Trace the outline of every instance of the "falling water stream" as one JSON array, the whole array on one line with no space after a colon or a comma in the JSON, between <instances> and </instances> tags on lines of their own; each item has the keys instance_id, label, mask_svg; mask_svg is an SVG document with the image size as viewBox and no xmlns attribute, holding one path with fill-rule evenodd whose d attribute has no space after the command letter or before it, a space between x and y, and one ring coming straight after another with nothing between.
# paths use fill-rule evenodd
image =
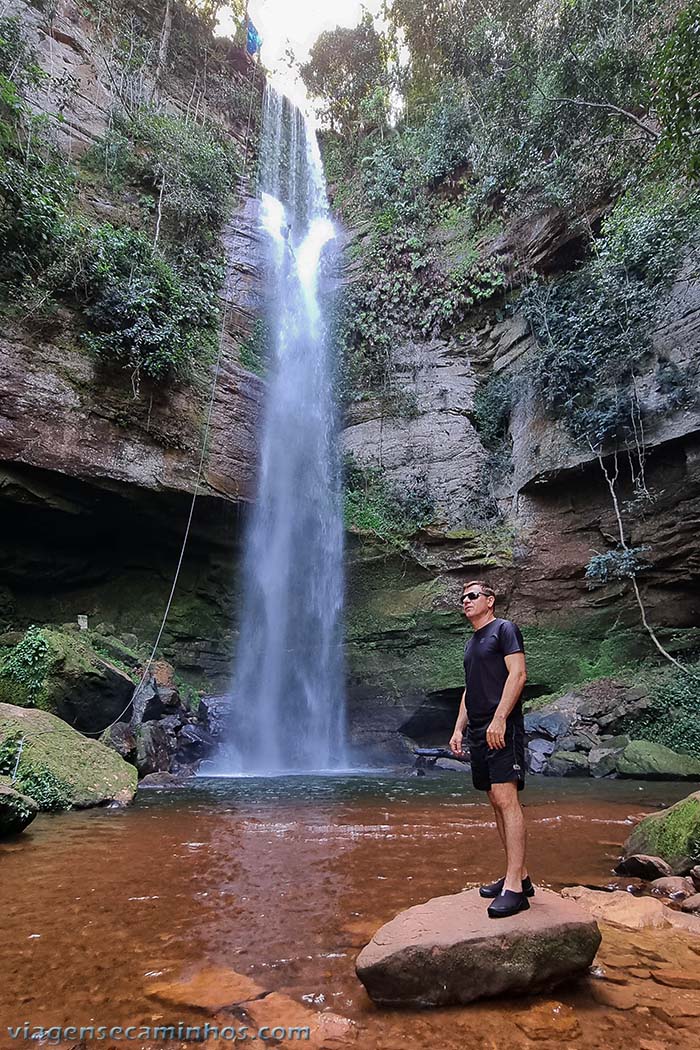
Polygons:
<instances>
[{"instance_id":1,"label":"falling water stream","mask_svg":"<svg viewBox=\"0 0 700 1050\"><path fill-rule=\"evenodd\" d=\"M221 774L274 773L330 769L345 766L343 679L341 649L341 621L343 594L343 532L337 423L333 394L333 364L325 331L322 286L324 259L335 232L330 218L320 154L315 135L299 110L269 87L265 91L261 154L261 223L268 253L267 324L271 352L261 442L258 494L247 532L244 557L242 619L231 690L234 702L229 741L220 753L216 768Z\"/></svg>"}]
</instances>

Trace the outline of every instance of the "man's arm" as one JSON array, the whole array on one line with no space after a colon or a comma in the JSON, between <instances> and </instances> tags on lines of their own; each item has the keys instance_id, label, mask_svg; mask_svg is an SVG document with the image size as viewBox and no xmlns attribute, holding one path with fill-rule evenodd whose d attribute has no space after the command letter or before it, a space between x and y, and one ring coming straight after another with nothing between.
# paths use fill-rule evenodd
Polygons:
<instances>
[{"instance_id":1,"label":"man's arm","mask_svg":"<svg viewBox=\"0 0 700 1050\"><path fill-rule=\"evenodd\" d=\"M463 735L468 723L468 718L466 708L466 687L463 692L460 704L458 716L453 734L449 744L450 750L456 755L463 755L463 750L462 745Z\"/></svg>"},{"instance_id":2,"label":"man's arm","mask_svg":"<svg viewBox=\"0 0 700 1050\"><path fill-rule=\"evenodd\" d=\"M500 749L505 747L505 738L506 720L520 698L527 678L525 656L521 651L503 656L509 673L504 685L502 696L492 720L486 732L486 738L488 746L493 749Z\"/></svg>"}]
</instances>

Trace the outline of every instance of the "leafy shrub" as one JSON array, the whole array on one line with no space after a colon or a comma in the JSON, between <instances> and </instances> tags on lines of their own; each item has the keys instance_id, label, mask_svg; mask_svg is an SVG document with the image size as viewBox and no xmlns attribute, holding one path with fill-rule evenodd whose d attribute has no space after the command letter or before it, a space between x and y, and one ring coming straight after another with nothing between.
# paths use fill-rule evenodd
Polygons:
<instances>
[{"instance_id":1,"label":"leafy shrub","mask_svg":"<svg viewBox=\"0 0 700 1050\"><path fill-rule=\"evenodd\" d=\"M6 735L0 742L0 775L12 776L17 768L16 778L13 783L17 791L32 798L43 811L65 810L70 807L70 794L67 784L49 770L34 764L31 759L31 742L24 740L20 730L15 730ZM19 755L19 765L17 761Z\"/></svg>"},{"instance_id":2,"label":"leafy shrub","mask_svg":"<svg viewBox=\"0 0 700 1050\"><path fill-rule=\"evenodd\" d=\"M656 378L657 388L663 397L666 407L670 410L693 408L697 403L700 391L698 376L700 369L699 363L691 361L681 367L674 362L662 357L657 361Z\"/></svg>"},{"instance_id":3,"label":"leafy shrub","mask_svg":"<svg viewBox=\"0 0 700 1050\"><path fill-rule=\"evenodd\" d=\"M499 292L505 284L505 277L494 260L476 263L467 262L446 276L438 272L435 254L421 230L403 224L384 235L375 235L374 244L363 252L363 271L347 290L341 310L340 336L350 357L349 369L357 388L374 388L391 386L392 349L397 339L410 333L424 338L434 336L463 319L478 302L486 301Z\"/></svg>"},{"instance_id":4,"label":"leafy shrub","mask_svg":"<svg viewBox=\"0 0 700 1050\"><path fill-rule=\"evenodd\" d=\"M19 698L34 706L40 706L44 695L45 683L52 661L52 656L49 644L41 628L32 625L21 640L0 663L0 676L19 689L19 697L7 700L16 704Z\"/></svg>"},{"instance_id":5,"label":"leafy shrub","mask_svg":"<svg viewBox=\"0 0 700 1050\"><path fill-rule=\"evenodd\" d=\"M502 447L508 434L508 428L514 395L512 375L492 374L477 390L474 401L474 421L482 442L487 449L495 451Z\"/></svg>"},{"instance_id":6,"label":"leafy shrub","mask_svg":"<svg viewBox=\"0 0 700 1050\"><path fill-rule=\"evenodd\" d=\"M441 99L431 107L415 135L414 149L419 166L421 180L432 187L468 161L473 138L472 118L458 82L448 81L442 85Z\"/></svg>"},{"instance_id":7,"label":"leafy shrub","mask_svg":"<svg viewBox=\"0 0 700 1050\"><path fill-rule=\"evenodd\" d=\"M99 356L154 379L172 376L182 380L191 376L194 363L211 355L215 344L219 309L218 293L223 277L222 266L212 263L205 264L185 256L178 267L153 251L151 242L143 234L127 228L119 229L103 223L89 232L87 254L74 285L75 294L90 323L91 331L82 336L85 344Z\"/></svg>"},{"instance_id":8,"label":"leafy shrub","mask_svg":"<svg viewBox=\"0 0 700 1050\"><path fill-rule=\"evenodd\" d=\"M346 527L352 531L373 535L390 547L401 549L405 547L408 538L431 520L434 514L434 503L426 481L417 480L399 490L388 484L379 467L360 466L352 456L347 456L345 466L345 515Z\"/></svg>"},{"instance_id":9,"label":"leafy shrub","mask_svg":"<svg viewBox=\"0 0 700 1050\"><path fill-rule=\"evenodd\" d=\"M682 184L675 182L646 183L626 193L619 199L610 215L604 220L599 255L603 264L624 266L627 273L646 280L651 284L663 283L672 279L678 270L686 249L696 232L700 215L700 194L690 193Z\"/></svg>"},{"instance_id":10,"label":"leafy shrub","mask_svg":"<svg viewBox=\"0 0 700 1050\"><path fill-rule=\"evenodd\" d=\"M47 74L40 68L35 50L29 43L23 33L20 19L16 16L1 16L0 21L0 111L5 108L13 109L21 105L20 94L29 87L36 86L46 79Z\"/></svg>"},{"instance_id":11,"label":"leafy shrub","mask_svg":"<svg viewBox=\"0 0 700 1050\"><path fill-rule=\"evenodd\" d=\"M271 351L270 342L270 335L264 321L258 317L255 322L250 336L242 342L239 352L241 365L249 371L262 377L266 374Z\"/></svg>"},{"instance_id":12,"label":"leafy shrub","mask_svg":"<svg viewBox=\"0 0 700 1050\"><path fill-rule=\"evenodd\" d=\"M663 126L663 132L658 148L659 154L673 165L681 167L692 179L700 178L700 138L697 131L700 126L700 98L697 87L700 77L700 50L697 43L700 38L700 1L691 0L681 12L675 25L662 46L655 60L653 72L655 87L654 105Z\"/></svg>"},{"instance_id":13,"label":"leafy shrub","mask_svg":"<svg viewBox=\"0 0 700 1050\"><path fill-rule=\"evenodd\" d=\"M585 576L590 586L605 584L614 581L633 578L647 567L639 557L651 548L644 546L629 548L621 547L607 552L596 554L590 559L586 567Z\"/></svg>"},{"instance_id":14,"label":"leafy shrub","mask_svg":"<svg viewBox=\"0 0 700 1050\"><path fill-rule=\"evenodd\" d=\"M639 407L635 400L633 378L650 354L654 318L660 303L661 288L675 276L691 243L700 210L700 199L673 182L641 185L621 198L603 225L600 238L594 243L595 257L576 272L549 284L536 280L525 289L520 300L541 350L534 361L533 379L549 415L563 420L576 439L597 448L614 439L624 440L634 434Z\"/></svg>"},{"instance_id":15,"label":"leafy shrub","mask_svg":"<svg viewBox=\"0 0 700 1050\"><path fill-rule=\"evenodd\" d=\"M33 153L26 162L10 154L0 165L0 279L4 285L21 284L24 278L40 274L69 252L72 235L72 225L66 216L65 201L72 191L72 181L66 165L55 156L46 157Z\"/></svg>"},{"instance_id":16,"label":"leafy shrub","mask_svg":"<svg viewBox=\"0 0 700 1050\"><path fill-rule=\"evenodd\" d=\"M653 292L644 281L630 277L622 268L605 267L592 263L552 284L535 281L524 290L521 297L523 308L540 348L533 362L533 380L549 415L563 420L575 438L584 443L599 447L613 438L626 438L633 430L630 384L635 370L650 351L650 330L656 302Z\"/></svg>"},{"instance_id":17,"label":"leafy shrub","mask_svg":"<svg viewBox=\"0 0 700 1050\"><path fill-rule=\"evenodd\" d=\"M623 731L635 737L659 743L676 751L700 758L700 664L687 666L688 673L676 670L663 673L651 682L650 691L654 701L653 710L631 716Z\"/></svg>"},{"instance_id":18,"label":"leafy shrub","mask_svg":"<svg viewBox=\"0 0 700 1050\"><path fill-rule=\"evenodd\" d=\"M192 237L204 228L211 231L217 230L226 216L238 170L237 156L229 140L218 126L212 123L201 124L144 107L129 117L122 115L117 122L117 133L128 139L135 151L131 154L130 163L135 175L144 181L157 198L162 191L162 210L182 236Z\"/></svg>"},{"instance_id":19,"label":"leafy shrub","mask_svg":"<svg viewBox=\"0 0 700 1050\"><path fill-rule=\"evenodd\" d=\"M81 335L85 345L105 360L156 380L190 378L196 361L210 357L217 332L223 266L207 242L224 217L236 168L233 151L220 130L145 110L139 111L105 141L101 157L113 176L134 171L152 188L162 189L161 208L180 238L177 248L156 250L153 237L128 227L117 228L108 223L93 225L75 211L74 193L75 173L52 145L43 126L32 115L19 90L34 73L22 71L30 56L10 19L17 60L11 110L6 121L0 161L0 292L10 306L32 312L50 309L57 299L77 310L87 330ZM199 242L200 252L182 249L181 240L189 237ZM0 36L8 31L5 22L0 21Z\"/></svg>"}]
</instances>

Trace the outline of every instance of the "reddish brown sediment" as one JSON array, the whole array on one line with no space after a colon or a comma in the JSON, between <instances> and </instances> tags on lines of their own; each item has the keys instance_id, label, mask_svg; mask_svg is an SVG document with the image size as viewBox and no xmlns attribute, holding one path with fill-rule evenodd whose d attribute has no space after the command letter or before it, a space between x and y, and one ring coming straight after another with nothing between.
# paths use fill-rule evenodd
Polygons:
<instances>
[{"instance_id":1,"label":"reddish brown sediment","mask_svg":"<svg viewBox=\"0 0 700 1050\"><path fill-rule=\"evenodd\" d=\"M396 1050L400 1047L484 1048L533 1046L628 1049L647 1039L650 1049L695 1047L700 991L674 975L697 972L700 940L674 930L624 930L602 925L603 942L595 963L599 975L547 995L425 1011L381 1010L372 1005L355 976L355 956L379 926L406 907L501 875L502 859L488 806L456 776L445 778L442 793L428 797L406 790L406 780L379 795L293 798L281 788L278 800L256 800L253 789L213 797L201 791L146 796L141 803L125 811L92 810L53 817L41 814L23 838L1 846L0 1047L8 1025L173 1024L214 1022L198 995L152 995L153 989L191 980L208 968L226 988L226 970L243 975L280 999L260 1000L250 1014L268 1017L274 1004L292 1000L312 1011L328 1009L355 1022L350 1035L342 1028L334 1047L356 1038L364 1050ZM621 885L611 872L631 825L627 821L688 792L685 785L647 785L637 797L633 784L584 787L550 783L525 794L534 882L558 889L567 884ZM149 1050L162 1050L162 1043L137 1043Z\"/></svg>"}]
</instances>

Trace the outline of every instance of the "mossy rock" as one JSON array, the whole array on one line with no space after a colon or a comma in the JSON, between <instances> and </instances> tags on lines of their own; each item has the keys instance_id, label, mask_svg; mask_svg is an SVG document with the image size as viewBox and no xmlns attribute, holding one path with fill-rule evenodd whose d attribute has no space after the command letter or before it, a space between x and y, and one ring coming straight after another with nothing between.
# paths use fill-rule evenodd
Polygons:
<instances>
[{"instance_id":1,"label":"mossy rock","mask_svg":"<svg viewBox=\"0 0 700 1050\"><path fill-rule=\"evenodd\" d=\"M550 776L590 776L590 766L588 756L581 752L558 751L553 753L547 761L546 774Z\"/></svg>"},{"instance_id":2,"label":"mossy rock","mask_svg":"<svg viewBox=\"0 0 700 1050\"><path fill-rule=\"evenodd\" d=\"M684 754L680 754L660 744L645 740L631 740L617 760L616 768L620 776L642 779L678 780L686 779L700 781L700 760Z\"/></svg>"},{"instance_id":3,"label":"mossy rock","mask_svg":"<svg viewBox=\"0 0 700 1050\"><path fill-rule=\"evenodd\" d=\"M676 875L686 874L696 864L700 862L700 791L696 791L664 811L647 816L639 823L625 843L624 848L624 857L640 854L660 857L668 863Z\"/></svg>"},{"instance_id":4,"label":"mossy rock","mask_svg":"<svg viewBox=\"0 0 700 1050\"><path fill-rule=\"evenodd\" d=\"M48 628L30 628L18 646L7 655L0 664L0 701L22 707L36 707L54 714L83 732L96 733L102 730L128 707L134 688L134 682L125 671L97 653L88 640L79 633L70 633Z\"/></svg>"},{"instance_id":5,"label":"mossy rock","mask_svg":"<svg viewBox=\"0 0 700 1050\"><path fill-rule=\"evenodd\" d=\"M8 836L17 834L24 830L34 819L38 811L38 806L32 798L22 794L8 785L0 783L0 839Z\"/></svg>"},{"instance_id":6,"label":"mossy rock","mask_svg":"<svg viewBox=\"0 0 700 1050\"><path fill-rule=\"evenodd\" d=\"M11 773L16 761L20 739L23 743L16 781L17 790L34 798L41 810L52 810L89 807L109 802L126 804L133 798L137 784L137 770L120 757L114 750L95 740L86 738L55 716L39 709L23 708L0 703L0 773Z\"/></svg>"}]
</instances>

